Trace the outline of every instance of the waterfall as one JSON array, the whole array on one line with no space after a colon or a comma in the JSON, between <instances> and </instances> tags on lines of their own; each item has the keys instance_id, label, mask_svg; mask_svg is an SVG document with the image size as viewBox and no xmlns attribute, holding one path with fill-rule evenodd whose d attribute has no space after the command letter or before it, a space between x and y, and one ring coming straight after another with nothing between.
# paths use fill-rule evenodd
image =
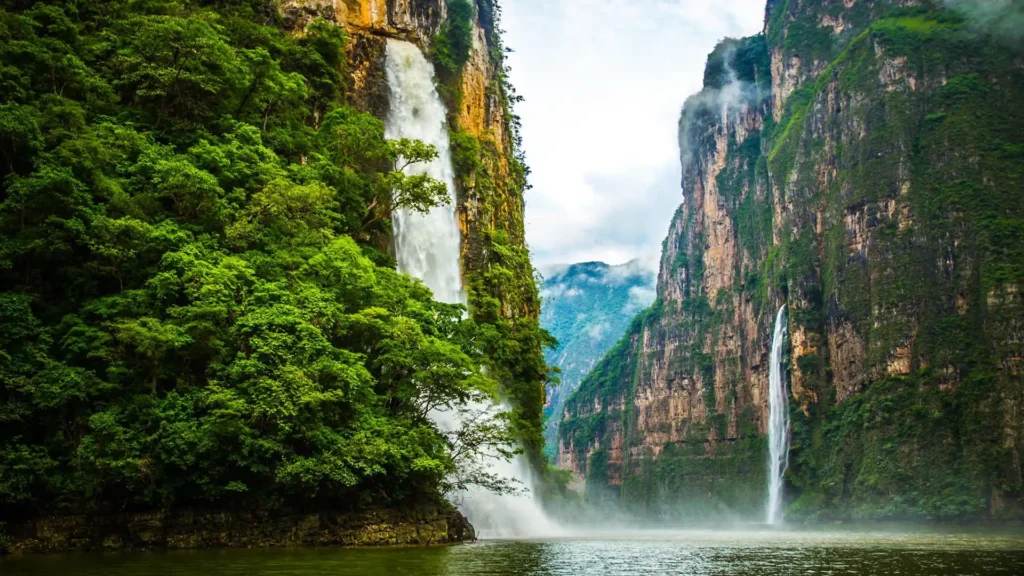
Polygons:
<instances>
[{"instance_id":1,"label":"waterfall","mask_svg":"<svg viewBox=\"0 0 1024 576\"><path fill-rule=\"evenodd\" d=\"M386 124L386 137L390 139L406 138L417 139L436 147L439 157L429 164L414 165L405 169L408 174L426 174L446 184L450 192L455 191L445 108L436 90L433 66L416 46L407 42L388 39L386 51L386 73L390 91L390 108ZM399 270L423 281L439 301L465 304L467 300L461 281L460 254L460 235L453 201L449 205L437 207L425 215L399 209L393 216L395 243ZM526 492L518 495L499 495L480 489L472 489L459 496L462 509L481 537L496 538L533 537L558 535L557 527L546 515L535 498L529 466L521 456L509 461L495 457L482 462L490 474L519 482ZM458 426L456 413L437 413L432 416L440 429L450 431Z\"/></svg>"},{"instance_id":2,"label":"waterfall","mask_svg":"<svg viewBox=\"0 0 1024 576\"><path fill-rule=\"evenodd\" d=\"M433 68L416 46L407 42L388 40L386 51L386 70L391 102L384 135L389 139L406 138L420 140L437 148L438 156L433 162L414 164L404 170L409 174L426 174L445 184L450 192L454 190L454 171L452 166L445 108L435 89ZM436 299L443 302L466 304L466 297L461 284L460 253L460 234L456 219L455 206L453 201L447 205L433 208L427 215L400 209L393 214L394 234L399 270L423 281L433 292Z\"/></svg>"},{"instance_id":3,"label":"waterfall","mask_svg":"<svg viewBox=\"0 0 1024 576\"><path fill-rule=\"evenodd\" d=\"M789 438L789 416L788 395L782 363L783 347L786 330L786 321L785 306L781 306L776 316L771 350L769 380L769 399L770 403L769 426L769 480L768 487L767 520L768 524L778 524L782 522L782 509L783 491L782 478L788 466Z\"/></svg>"}]
</instances>

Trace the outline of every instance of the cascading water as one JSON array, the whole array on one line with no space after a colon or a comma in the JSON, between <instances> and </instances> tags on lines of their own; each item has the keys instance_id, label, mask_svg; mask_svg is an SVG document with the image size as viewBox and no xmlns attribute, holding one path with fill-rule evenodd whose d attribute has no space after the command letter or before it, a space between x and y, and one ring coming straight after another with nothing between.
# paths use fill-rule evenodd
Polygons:
<instances>
[{"instance_id":1,"label":"cascading water","mask_svg":"<svg viewBox=\"0 0 1024 576\"><path fill-rule=\"evenodd\" d=\"M786 321L785 306L781 306L776 317L771 350L769 380L769 400L770 404L769 423L769 477L767 511L767 523L778 524L782 522L782 503L783 491L782 478L788 466L789 438L789 419L788 392L786 386L782 361L784 339L786 334Z\"/></svg>"},{"instance_id":2,"label":"cascading water","mask_svg":"<svg viewBox=\"0 0 1024 576\"><path fill-rule=\"evenodd\" d=\"M433 68L414 44L389 39L387 44L386 69L391 101L385 134L388 139L410 138L435 146L439 155L433 162L409 165L405 170L408 174L426 174L445 184L451 192L454 188L454 173L451 161L445 109L434 87ZM461 283L460 260L460 233L457 225L454 202L423 214L400 209L393 214L394 232L399 270L423 281L433 292L436 299L448 303L467 303Z\"/></svg>"},{"instance_id":3,"label":"cascading water","mask_svg":"<svg viewBox=\"0 0 1024 576\"><path fill-rule=\"evenodd\" d=\"M386 51L386 70L391 102L386 127L386 136L390 139L407 138L420 140L437 148L438 156L432 163L409 166L406 171L411 174L426 174L446 184L450 192L454 190L454 175L451 160L445 108L436 90L433 66L416 46L407 42L389 39ZM455 207L452 203L432 209L427 215L399 209L393 216L396 251L399 270L423 281L433 292L436 299L449 303L466 303L466 296L461 283L460 264L460 234L456 219ZM462 509L481 537L501 538L554 536L560 532L535 499L528 465L521 456L510 461L494 457L484 463L490 473L502 478L518 481L527 492L519 495L498 495L482 489L472 489L461 495ZM436 412L433 416L440 428L450 430L458 427L457 414Z\"/></svg>"}]
</instances>

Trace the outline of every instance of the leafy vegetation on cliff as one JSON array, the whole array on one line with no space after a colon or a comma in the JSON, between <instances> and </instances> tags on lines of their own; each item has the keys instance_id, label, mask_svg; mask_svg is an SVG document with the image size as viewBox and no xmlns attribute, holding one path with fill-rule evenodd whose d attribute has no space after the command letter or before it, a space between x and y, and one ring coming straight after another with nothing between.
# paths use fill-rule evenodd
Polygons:
<instances>
[{"instance_id":1,"label":"leafy vegetation on cliff","mask_svg":"<svg viewBox=\"0 0 1024 576\"><path fill-rule=\"evenodd\" d=\"M474 6L469 0L447 0L448 14L447 20L443 23L439 32L433 39L433 59L443 78L457 77L468 60L472 49Z\"/></svg>"},{"instance_id":2,"label":"leafy vegetation on cliff","mask_svg":"<svg viewBox=\"0 0 1024 576\"><path fill-rule=\"evenodd\" d=\"M792 301L803 313L794 319L812 342L825 343L837 326L850 326L863 343L862 374L832 374L832 351L824 346L797 352L794 362L802 378L804 409L794 414L795 460L789 482L799 497L792 510L793 516L951 520L1019 517L1024 490L1019 459L1024 443L1017 398L1021 389L1019 332L1024 310L1016 296L1024 285L1024 213L1021 202L1021 148L1024 118L1015 103L1024 92L1020 52L994 31L978 28L969 14L930 3L912 8L893 7L881 12L842 48L783 120L796 136L777 143L772 154L789 159L775 172L798 214L823 201L827 224L821 237L806 233L805 253L789 249L783 258L805 272L789 278ZM855 138L812 109L828 97L829 91L871 97L849 104L845 114L866 128L868 138ZM812 171L823 163L840 167L836 179L823 190ZM822 144L822 138L840 143L831 155Z\"/></svg>"},{"instance_id":3,"label":"leafy vegetation on cliff","mask_svg":"<svg viewBox=\"0 0 1024 576\"><path fill-rule=\"evenodd\" d=\"M789 308L792 445L787 483L790 519L1003 520L1024 515L1024 422L1021 417L1024 316L1024 205L1021 194L1024 118L1017 103L1024 92L1022 40L1004 25L1024 16L1020 3L923 2L909 8L896 1L839 3L816 0L770 1L763 51L751 49L755 39L722 42L709 59L703 92L687 102L680 127L686 200L667 243L658 303L629 335L646 346L625 343L612 350L569 403L572 418L562 445L571 440L579 469L597 465L587 482L610 483L616 495L636 508L655 512L659 491L705 501L711 495L733 504L742 499L716 490L743 482L757 496L757 469L764 466L754 406L733 409L766 392L757 379L736 379L751 364L766 374L768 337L749 350L720 339L720 334L744 335L755 322L760 334L770 334L772 313L782 302ZM678 422L636 433L638 410L655 415L701 391L707 416L704 425L662 444L665 430L678 430ZM743 77L744 62L758 62L743 94L756 84L763 111L738 124L720 105L732 78ZM649 388L638 391L654 374L670 389L667 400L651 400ZM611 401L624 407L600 414L589 407ZM722 287L723 266L735 266L732 285ZM708 481L710 488L687 495L690 487ZM723 430L736 438L720 451ZM637 460L641 445L653 455Z\"/></svg>"},{"instance_id":4,"label":"leafy vegetation on cliff","mask_svg":"<svg viewBox=\"0 0 1024 576\"><path fill-rule=\"evenodd\" d=\"M492 336L483 343L483 351L493 360L490 375L499 381L502 396L513 405L513 428L535 470L543 474L548 470L543 460L542 412L545 401L545 387L551 377L543 350L555 344L553 337L539 325L540 299L535 273L526 244L524 224L524 196L529 172L521 145L518 119L512 108L519 99L508 79L500 28L501 10L497 0L448 0L449 20L434 39L432 58L439 71L440 91L449 112L449 128L459 204L467 211L459 213L463 226L463 266L471 316ZM488 83L475 96L479 124L463 125L464 74L473 49L471 22L475 18L484 31Z\"/></svg>"},{"instance_id":5,"label":"leafy vegetation on cliff","mask_svg":"<svg viewBox=\"0 0 1024 576\"><path fill-rule=\"evenodd\" d=\"M464 308L437 303L422 284L396 272L387 253L391 208L428 209L445 196L444 185L425 177L405 176L397 163L429 160L437 151L416 141L385 141L382 121L345 106L345 35L336 25L316 20L300 35L282 33L273 1L181 2L170 0L0 2L0 514L7 522L48 513L139 510L187 506L276 508L392 506L438 501L442 492L473 482L501 490L505 485L467 465L474 451L484 448L508 450L508 418L466 419L480 425L442 435L427 416L438 407L458 408L519 382L540 383L544 369L519 361L544 343L544 334L510 339L492 309L474 302L480 322L464 318Z\"/></svg>"}]
</instances>

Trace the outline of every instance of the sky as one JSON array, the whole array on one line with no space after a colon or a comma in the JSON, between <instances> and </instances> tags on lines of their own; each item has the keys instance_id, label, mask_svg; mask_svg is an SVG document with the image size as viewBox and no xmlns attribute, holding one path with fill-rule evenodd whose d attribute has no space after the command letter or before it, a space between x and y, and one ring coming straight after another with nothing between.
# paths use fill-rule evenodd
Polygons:
<instances>
[{"instance_id":1,"label":"sky","mask_svg":"<svg viewBox=\"0 0 1024 576\"><path fill-rule=\"evenodd\" d=\"M687 96L700 91L705 60L719 39L757 34L762 28L765 0L503 0L503 22L512 82L525 101L516 105L533 186L526 196L527 239L535 264L542 272L564 264L595 260L615 265L636 259L656 269L671 216L682 201L676 130L680 109Z\"/></svg>"}]
</instances>

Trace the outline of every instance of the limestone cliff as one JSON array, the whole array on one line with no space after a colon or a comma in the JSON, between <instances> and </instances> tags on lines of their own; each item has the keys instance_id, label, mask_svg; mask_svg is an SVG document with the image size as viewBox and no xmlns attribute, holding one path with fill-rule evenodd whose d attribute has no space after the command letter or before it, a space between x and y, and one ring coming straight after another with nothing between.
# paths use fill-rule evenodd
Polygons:
<instances>
[{"instance_id":1,"label":"limestone cliff","mask_svg":"<svg viewBox=\"0 0 1024 576\"><path fill-rule=\"evenodd\" d=\"M767 341L772 308L736 289L764 255L763 247L738 241L734 213L743 209L745 220L759 225L769 216L770 192L764 162L759 162L761 132L770 113L767 97L770 75L764 40L760 38L722 43L709 58L704 91L688 100L680 124L684 201L674 219L663 248L657 300L651 309L636 319L627 337L597 366L568 404L561 430L560 462L589 475L588 486L605 483L620 490L623 498L650 506L665 498L687 503L689 513L719 513L728 500L730 507L748 509L761 499L756 487L763 484L762 443L755 436L764 432L767 380ZM703 498L711 490L721 500ZM724 473L731 482L717 483Z\"/></svg>"},{"instance_id":2,"label":"limestone cliff","mask_svg":"<svg viewBox=\"0 0 1024 576\"><path fill-rule=\"evenodd\" d=\"M787 483L790 518L1019 519L1022 501L1024 310L1019 296L1024 280L1024 200L1020 188L1024 117L1013 103L1024 94L1024 61L1018 40L985 29L956 3L843 0L776 0L768 3L764 35L724 43L709 57L704 90L685 104L680 126L684 198L665 243L656 302L569 401L561 433L560 462L588 478L588 489L658 513L760 512L764 494L768 359L773 314L784 303L789 309L792 445Z\"/></svg>"},{"instance_id":3,"label":"limestone cliff","mask_svg":"<svg viewBox=\"0 0 1024 576\"><path fill-rule=\"evenodd\" d=\"M490 343L489 356L502 358L503 365L491 366L492 374L504 384L504 392L517 408L520 436L535 463L541 462L541 415L547 371L541 350L546 341L539 329L540 300L526 243L524 225L526 170L519 145L518 120L510 108L516 94L505 78L504 52L498 27L500 8L496 0L285 0L279 8L285 26L299 34L317 18L343 25L349 35L346 51L350 89L345 96L353 105L383 118L388 110L389 93L385 72L385 50L388 37L415 43L435 62L440 93L448 106L453 165L455 169L457 214L462 235L462 269L471 312L476 320L495 325L495 341ZM465 44L466 53L451 55L453 44Z\"/></svg>"}]
</instances>

